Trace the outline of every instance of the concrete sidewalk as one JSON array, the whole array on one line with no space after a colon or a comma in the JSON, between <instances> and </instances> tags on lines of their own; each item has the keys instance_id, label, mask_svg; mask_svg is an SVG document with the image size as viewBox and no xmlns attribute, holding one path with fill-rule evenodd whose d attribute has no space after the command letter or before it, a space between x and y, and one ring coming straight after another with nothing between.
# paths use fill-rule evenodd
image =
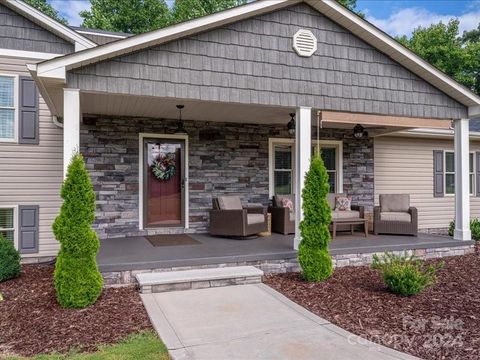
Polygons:
<instances>
[{"instance_id":1,"label":"concrete sidewalk","mask_svg":"<svg viewBox=\"0 0 480 360\"><path fill-rule=\"evenodd\" d=\"M359 338L348 332L309 312L264 284L255 284L150 294L142 294L141 296L154 327L167 347L173 359L223 360L284 359L356 359L415 359L410 356Z\"/></svg>"}]
</instances>

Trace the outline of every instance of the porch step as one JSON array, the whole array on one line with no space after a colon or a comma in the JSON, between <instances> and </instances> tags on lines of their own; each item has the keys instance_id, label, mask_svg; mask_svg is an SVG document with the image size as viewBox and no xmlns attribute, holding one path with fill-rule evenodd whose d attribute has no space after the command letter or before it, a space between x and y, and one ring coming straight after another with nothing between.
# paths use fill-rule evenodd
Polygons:
<instances>
[{"instance_id":1,"label":"porch step","mask_svg":"<svg viewBox=\"0 0 480 360\"><path fill-rule=\"evenodd\" d=\"M162 292L195 289L199 289L213 287L259 283L262 281L263 271L252 266L240 266L236 267L209 268L190 270L161 272L153 273L142 273L135 275L140 288L140 293L157 293Z\"/></svg>"}]
</instances>

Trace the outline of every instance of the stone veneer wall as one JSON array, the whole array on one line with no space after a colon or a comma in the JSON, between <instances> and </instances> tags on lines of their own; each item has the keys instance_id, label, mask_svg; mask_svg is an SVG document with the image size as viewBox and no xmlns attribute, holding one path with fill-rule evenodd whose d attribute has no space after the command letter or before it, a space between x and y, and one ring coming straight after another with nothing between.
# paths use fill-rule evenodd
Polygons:
<instances>
[{"instance_id":1,"label":"stone veneer wall","mask_svg":"<svg viewBox=\"0 0 480 360\"><path fill-rule=\"evenodd\" d=\"M190 210L189 219L191 232L206 232L208 225L208 211L211 207L211 198L223 194L239 195L245 203L268 205L268 138L289 138L285 125L267 125L203 122L205 121L185 121L185 127L189 135L189 184ZM175 120L132 118L92 117L84 119L81 129L81 151L84 155L97 197L97 207L95 229L101 238L145 235L147 231L140 231L138 222L139 208L139 133L172 134L175 128ZM373 175L373 139L354 139L351 135L351 130L322 129L320 139L343 140L343 157L344 191L353 197L354 203L366 206L367 210L371 210L374 202ZM166 232L164 228L156 232Z\"/></svg>"}]
</instances>

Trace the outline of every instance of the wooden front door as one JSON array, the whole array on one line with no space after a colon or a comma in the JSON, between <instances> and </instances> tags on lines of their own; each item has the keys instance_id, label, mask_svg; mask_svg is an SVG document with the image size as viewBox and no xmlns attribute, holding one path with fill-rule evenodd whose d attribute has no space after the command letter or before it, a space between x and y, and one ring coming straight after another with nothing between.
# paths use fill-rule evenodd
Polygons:
<instances>
[{"instance_id":1,"label":"wooden front door","mask_svg":"<svg viewBox=\"0 0 480 360\"><path fill-rule=\"evenodd\" d=\"M165 227L179 227L184 226L185 222L184 215L185 193L185 141L174 139L163 139L145 138L143 141L143 181L144 189L143 193L144 199L144 228Z\"/></svg>"}]
</instances>

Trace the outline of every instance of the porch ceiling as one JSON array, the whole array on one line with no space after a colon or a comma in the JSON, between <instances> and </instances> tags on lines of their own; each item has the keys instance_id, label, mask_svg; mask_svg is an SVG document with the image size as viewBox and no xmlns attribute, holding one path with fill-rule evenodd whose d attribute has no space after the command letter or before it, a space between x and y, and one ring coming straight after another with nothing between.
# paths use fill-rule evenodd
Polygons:
<instances>
[{"instance_id":1,"label":"porch ceiling","mask_svg":"<svg viewBox=\"0 0 480 360\"><path fill-rule=\"evenodd\" d=\"M290 119L289 113L295 112L295 108L283 107L273 107L252 104L248 105L243 104L225 103L206 101L198 101L170 98L147 97L91 93L81 93L82 114L130 117L147 117L163 119L178 119L177 104L186 105L182 112L182 118L185 120L240 123L273 124L287 124ZM379 127L374 124L361 122L371 135L376 135L409 129L409 127L390 126L383 124ZM323 128L353 129L354 123L337 121L335 122L324 122Z\"/></svg>"}]
</instances>

